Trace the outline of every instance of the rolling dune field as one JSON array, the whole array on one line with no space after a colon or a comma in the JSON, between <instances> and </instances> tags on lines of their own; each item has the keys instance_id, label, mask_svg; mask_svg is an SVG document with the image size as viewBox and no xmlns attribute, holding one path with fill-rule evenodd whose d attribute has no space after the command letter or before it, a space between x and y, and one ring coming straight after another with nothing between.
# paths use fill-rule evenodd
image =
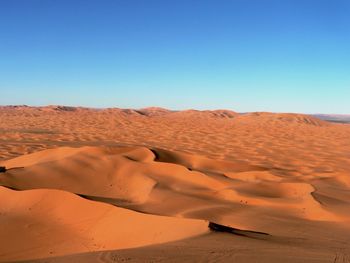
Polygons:
<instances>
[{"instance_id":1,"label":"rolling dune field","mask_svg":"<svg viewBox=\"0 0 350 263\"><path fill-rule=\"evenodd\" d=\"M350 262L350 124L328 122L309 115L260 112L241 114L227 110L205 111L190 110L172 111L160 108L133 109L95 109L60 106L35 107L21 106L2 106L0 110L0 165L9 169L0 175L0 262L273 262ZM231 233L210 230L208 226L209 222L231 227Z\"/></svg>"}]
</instances>

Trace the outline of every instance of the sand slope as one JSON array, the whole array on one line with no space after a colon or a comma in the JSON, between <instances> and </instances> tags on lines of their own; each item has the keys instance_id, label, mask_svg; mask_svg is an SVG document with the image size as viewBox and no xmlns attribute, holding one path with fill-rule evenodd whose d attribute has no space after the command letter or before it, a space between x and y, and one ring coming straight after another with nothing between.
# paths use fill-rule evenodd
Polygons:
<instances>
[{"instance_id":1,"label":"sand slope","mask_svg":"<svg viewBox=\"0 0 350 263\"><path fill-rule=\"evenodd\" d=\"M85 200L65 191L39 189L19 192L0 187L0 197L2 201L0 212L1 235L0 240L0 260L4 261L50 257L76 253L98 251L110 249L119 249L136 247L182 239L208 232L207 222L197 220L181 219L141 214L120 208ZM178 231L173 231L174 227Z\"/></svg>"}]
</instances>

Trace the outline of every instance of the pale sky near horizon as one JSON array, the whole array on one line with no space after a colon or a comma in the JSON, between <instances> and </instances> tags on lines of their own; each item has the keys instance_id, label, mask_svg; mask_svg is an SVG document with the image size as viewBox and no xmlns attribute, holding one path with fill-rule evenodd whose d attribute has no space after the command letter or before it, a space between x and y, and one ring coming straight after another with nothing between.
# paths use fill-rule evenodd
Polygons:
<instances>
[{"instance_id":1,"label":"pale sky near horizon","mask_svg":"<svg viewBox=\"0 0 350 263\"><path fill-rule=\"evenodd\" d=\"M40 105L56 104L77 106L137 108L157 106L173 109L230 109L241 112L260 111L350 114L350 0L233 0L229 1L149 0L54 1L50 0L0 0L0 105L15 104Z\"/></svg>"}]
</instances>

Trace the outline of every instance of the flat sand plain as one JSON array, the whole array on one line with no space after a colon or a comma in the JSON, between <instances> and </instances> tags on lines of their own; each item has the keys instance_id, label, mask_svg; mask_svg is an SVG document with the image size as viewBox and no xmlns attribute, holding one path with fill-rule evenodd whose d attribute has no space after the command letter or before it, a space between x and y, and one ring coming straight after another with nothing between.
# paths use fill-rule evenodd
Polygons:
<instances>
[{"instance_id":1,"label":"flat sand plain","mask_svg":"<svg viewBox=\"0 0 350 263\"><path fill-rule=\"evenodd\" d=\"M350 262L350 124L329 123L310 116L298 114L250 113L241 115L229 110L206 111L189 110L176 112L158 108L136 109L95 109L54 106L41 107L5 106L0 108L0 165L12 169L0 174L0 262L249 262ZM212 232L208 228L208 222L213 222L234 228L233 233Z\"/></svg>"}]
</instances>

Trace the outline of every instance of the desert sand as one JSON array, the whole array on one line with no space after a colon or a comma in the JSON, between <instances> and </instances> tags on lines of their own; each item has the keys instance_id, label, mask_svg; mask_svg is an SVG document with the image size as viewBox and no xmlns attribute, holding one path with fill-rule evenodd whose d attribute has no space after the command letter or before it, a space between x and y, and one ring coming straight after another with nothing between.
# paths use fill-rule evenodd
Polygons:
<instances>
[{"instance_id":1,"label":"desert sand","mask_svg":"<svg viewBox=\"0 0 350 263\"><path fill-rule=\"evenodd\" d=\"M97 109L57 106L38 107L18 106L2 106L0 110L0 165L10 169L0 175L0 262L337 262L350 262L350 124L333 123L302 114L282 114L264 112L241 114L229 110L206 111L172 111L160 108L133 109ZM234 228L232 233L209 231L208 222L213 222Z\"/></svg>"}]
</instances>

